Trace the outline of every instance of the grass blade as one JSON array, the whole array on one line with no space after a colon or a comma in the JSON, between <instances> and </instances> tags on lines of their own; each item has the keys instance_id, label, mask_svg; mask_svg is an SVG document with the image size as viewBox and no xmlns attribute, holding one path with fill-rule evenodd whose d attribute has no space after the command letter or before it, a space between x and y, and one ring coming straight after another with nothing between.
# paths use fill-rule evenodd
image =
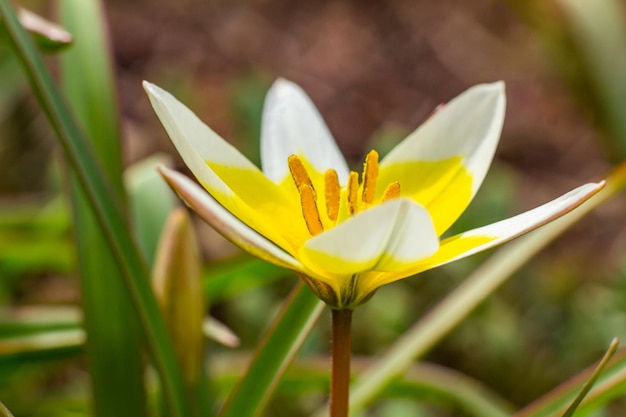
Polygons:
<instances>
[{"instance_id":1,"label":"grass blade","mask_svg":"<svg viewBox=\"0 0 626 417\"><path fill-rule=\"evenodd\" d=\"M622 395L626 389L626 351L623 347L615 353L616 343L613 343L599 365L593 365L565 383L560 385L528 406L514 414L513 417L562 417L568 406L572 406L578 397L585 393L585 399L576 405L580 415L586 415L615 398ZM581 385L586 382L594 382L593 388L589 392L581 391ZM613 355L613 359L609 364L605 357ZM602 371L601 375L597 375L600 367ZM598 377L596 381L592 381L594 377Z\"/></svg>"},{"instance_id":2,"label":"grass blade","mask_svg":"<svg viewBox=\"0 0 626 417\"><path fill-rule=\"evenodd\" d=\"M156 368L160 375L169 408L173 417L188 416L181 374L176 362L174 351L156 301L151 289L148 270L128 229L120 203L115 197L112 186L105 176L87 141L71 115L67 106L59 94L34 45L19 23L11 6L9 0L0 0L0 11L7 37L21 63L36 96L54 130L64 150L68 161L75 170L76 174L116 259L142 325L144 336Z\"/></svg>"},{"instance_id":3,"label":"grass blade","mask_svg":"<svg viewBox=\"0 0 626 417\"><path fill-rule=\"evenodd\" d=\"M18 357L23 358L28 357L47 356L55 352L78 352L82 350L82 346L85 338L84 332L80 329L67 329L65 330L59 330L43 331L30 335L0 339L0 363L5 362L10 358Z\"/></svg>"},{"instance_id":4,"label":"grass blade","mask_svg":"<svg viewBox=\"0 0 626 417\"><path fill-rule=\"evenodd\" d=\"M230 395L219 417L248 417L261 415L282 375L323 310L324 305L303 283L299 283L292 293L257 349L254 357L245 375Z\"/></svg>"},{"instance_id":5,"label":"grass blade","mask_svg":"<svg viewBox=\"0 0 626 417\"><path fill-rule=\"evenodd\" d=\"M563 415L563 417L572 417L580 404L591 389L615 352L619 344L618 340L614 338L609 348L589 378L585 383L579 393Z\"/></svg>"}]
</instances>

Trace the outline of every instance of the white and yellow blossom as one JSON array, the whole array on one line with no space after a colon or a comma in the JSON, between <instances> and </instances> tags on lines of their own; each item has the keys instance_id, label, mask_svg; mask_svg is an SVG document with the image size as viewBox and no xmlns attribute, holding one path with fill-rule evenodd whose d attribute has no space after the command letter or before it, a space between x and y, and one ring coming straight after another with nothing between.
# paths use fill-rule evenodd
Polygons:
<instances>
[{"instance_id":1,"label":"white and yellow blossom","mask_svg":"<svg viewBox=\"0 0 626 417\"><path fill-rule=\"evenodd\" d=\"M181 156L204 189L186 176L163 167L160 172L186 203L219 232L244 250L267 261L294 270L328 306L338 309L352 308L367 300L380 286L493 247L538 227L571 210L602 188L603 183L584 185L544 205L509 219L440 240L441 236L464 211L478 190L491 163L501 132L505 110L504 86L502 82L475 86L454 99L431 117L380 161L375 151L368 152L361 175L349 169L327 127L312 102L300 87L286 80L277 80L267 95L262 120L261 149L262 171L202 122L186 107L164 90L145 81L144 86L156 112Z\"/></svg>"}]
</instances>

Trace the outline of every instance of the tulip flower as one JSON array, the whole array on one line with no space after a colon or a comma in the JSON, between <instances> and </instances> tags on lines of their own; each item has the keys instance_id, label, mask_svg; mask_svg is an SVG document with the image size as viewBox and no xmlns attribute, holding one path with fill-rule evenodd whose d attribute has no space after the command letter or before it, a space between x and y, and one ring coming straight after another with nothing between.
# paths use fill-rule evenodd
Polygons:
<instances>
[{"instance_id":1,"label":"tulip flower","mask_svg":"<svg viewBox=\"0 0 626 417\"><path fill-rule=\"evenodd\" d=\"M177 172L161 167L161 174L186 203L221 234L244 250L269 262L295 271L324 302L335 310L352 309L369 299L379 287L496 246L534 229L573 209L603 187L603 183L586 184L546 204L511 218L453 236L440 238L465 210L478 190L490 166L501 133L505 111L504 83L500 82L472 87L434 113L428 120L381 159L375 150L367 154L361 172L351 171L318 111L304 91L294 83L279 78L267 93L262 120L261 145L262 171L206 125L191 111L166 91L148 82L143 82L152 105L179 153L200 184Z\"/></svg>"},{"instance_id":2,"label":"tulip flower","mask_svg":"<svg viewBox=\"0 0 626 417\"><path fill-rule=\"evenodd\" d=\"M152 84L144 82L150 101L176 148L200 184L177 172L161 167L160 173L185 202L221 234L244 250L267 261L292 270L332 309L332 364L329 409L331 417L348 417L352 310L370 298L379 287L496 246L532 230L570 211L602 188L604 183L584 185L546 204L511 218L453 236L441 238L471 202L488 171L501 133L505 110L504 83L477 85L446 104L381 160L375 150L366 155L361 173L350 170L322 118L304 91L289 80L277 80L267 95L262 118L261 147L262 171L207 126L191 111L167 92Z\"/></svg>"}]
</instances>

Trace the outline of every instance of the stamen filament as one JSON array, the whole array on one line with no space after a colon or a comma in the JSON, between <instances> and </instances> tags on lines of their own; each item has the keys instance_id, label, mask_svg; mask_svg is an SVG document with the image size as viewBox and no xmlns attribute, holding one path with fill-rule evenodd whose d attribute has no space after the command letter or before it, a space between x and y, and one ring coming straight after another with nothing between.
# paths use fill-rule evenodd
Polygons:
<instances>
[{"instance_id":1,"label":"stamen filament","mask_svg":"<svg viewBox=\"0 0 626 417\"><path fill-rule=\"evenodd\" d=\"M362 201L365 203L372 203L374 199L376 190L376 182L379 172L379 163L378 165L379 155L374 149L367 154L365 159L363 171L363 180Z\"/></svg>"},{"instance_id":2,"label":"stamen filament","mask_svg":"<svg viewBox=\"0 0 626 417\"><path fill-rule=\"evenodd\" d=\"M315 190L313 186L312 182L300 158L296 155L290 155L288 158L288 166L297 189L300 189L302 185L308 185L312 190L315 197Z\"/></svg>"},{"instance_id":3,"label":"stamen filament","mask_svg":"<svg viewBox=\"0 0 626 417\"><path fill-rule=\"evenodd\" d=\"M340 187L337 173L334 169L330 169L325 172L324 176L325 182L325 193L327 214L330 220L336 222L338 217L340 202Z\"/></svg>"},{"instance_id":4,"label":"stamen filament","mask_svg":"<svg viewBox=\"0 0 626 417\"><path fill-rule=\"evenodd\" d=\"M302 184L299 188L303 217L308 229L312 236L314 236L320 233L324 230L320 217L313 188L307 184Z\"/></svg>"},{"instance_id":5,"label":"stamen filament","mask_svg":"<svg viewBox=\"0 0 626 417\"><path fill-rule=\"evenodd\" d=\"M348 178L347 187L347 196L348 210L350 215L354 215L358 210L358 187L359 189L358 172L351 171Z\"/></svg>"},{"instance_id":6,"label":"stamen filament","mask_svg":"<svg viewBox=\"0 0 626 417\"><path fill-rule=\"evenodd\" d=\"M397 182L391 182L387 187L385 191L381 200L381 202L383 202L396 198L400 196L400 184Z\"/></svg>"}]
</instances>

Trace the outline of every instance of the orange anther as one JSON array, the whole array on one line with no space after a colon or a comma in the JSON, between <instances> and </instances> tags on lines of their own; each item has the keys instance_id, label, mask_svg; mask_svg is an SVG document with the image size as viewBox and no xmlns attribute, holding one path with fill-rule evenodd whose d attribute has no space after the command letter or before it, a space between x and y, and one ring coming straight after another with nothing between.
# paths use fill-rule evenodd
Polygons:
<instances>
[{"instance_id":1,"label":"orange anther","mask_svg":"<svg viewBox=\"0 0 626 417\"><path fill-rule=\"evenodd\" d=\"M366 203L372 203L374 199L376 190L376 182L379 172L379 155L374 149L367 154L364 164L363 175L363 182L362 201Z\"/></svg>"},{"instance_id":2,"label":"orange anther","mask_svg":"<svg viewBox=\"0 0 626 417\"><path fill-rule=\"evenodd\" d=\"M313 191L315 197L315 190L308 174L304 165L300 159L297 155L290 155L288 158L288 166L297 189L299 189L304 184L308 185Z\"/></svg>"},{"instance_id":3,"label":"orange anther","mask_svg":"<svg viewBox=\"0 0 626 417\"><path fill-rule=\"evenodd\" d=\"M314 236L322 232L324 229L322 224L317 206L313 189L308 184L303 184L299 188L303 217L310 233Z\"/></svg>"},{"instance_id":4,"label":"orange anther","mask_svg":"<svg viewBox=\"0 0 626 417\"><path fill-rule=\"evenodd\" d=\"M336 171L332 169L330 169L325 172L324 176L325 182L325 194L326 202L327 214L330 220L336 221L338 217L339 208L340 204L340 187L338 179L338 175Z\"/></svg>"},{"instance_id":5,"label":"orange anther","mask_svg":"<svg viewBox=\"0 0 626 417\"><path fill-rule=\"evenodd\" d=\"M347 187L347 204L350 215L354 215L358 210L358 190L359 186L358 173L351 171L348 178Z\"/></svg>"},{"instance_id":6,"label":"orange anther","mask_svg":"<svg viewBox=\"0 0 626 417\"><path fill-rule=\"evenodd\" d=\"M397 182L393 182L388 185L385 191L381 200L382 202L387 201L391 199L396 198L400 196L400 184Z\"/></svg>"}]
</instances>

